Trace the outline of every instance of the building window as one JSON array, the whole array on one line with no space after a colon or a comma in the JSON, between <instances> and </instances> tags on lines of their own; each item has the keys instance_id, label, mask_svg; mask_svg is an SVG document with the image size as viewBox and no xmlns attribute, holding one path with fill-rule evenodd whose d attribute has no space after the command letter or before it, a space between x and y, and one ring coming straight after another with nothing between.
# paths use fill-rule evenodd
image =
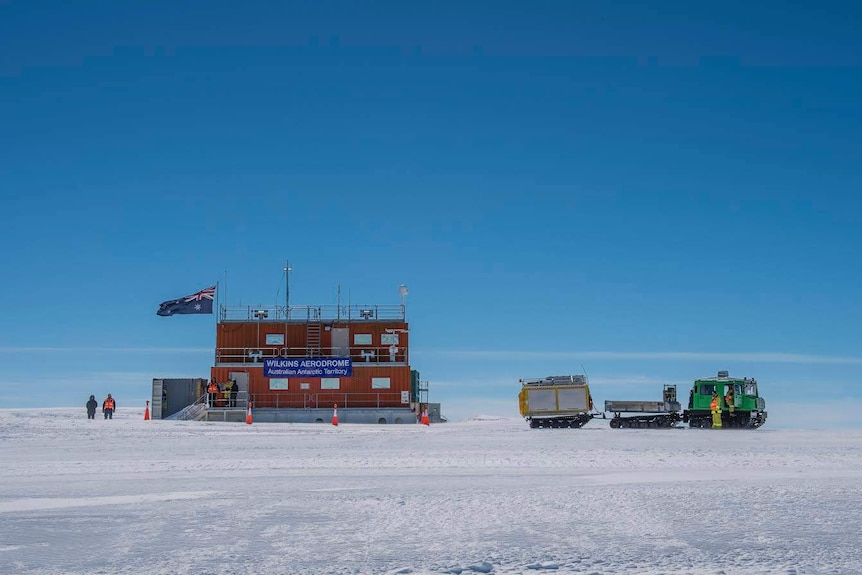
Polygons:
<instances>
[{"instance_id":1,"label":"building window","mask_svg":"<svg viewBox=\"0 0 862 575\"><path fill-rule=\"evenodd\" d=\"M267 346L284 346L285 338L284 334L266 334L265 342Z\"/></svg>"},{"instance_id":2,"label":"building window","mask_svg":"<svg viewBox=\"0 0 862 575\"><path fill-rule=\"evenodd\" d=\"M269 381L269 390L288 390L288 384L289 380L285 378L271 378Z\"/></svg>"},{"instance_id":3,"label":"building window","mask_svg":"<svg viewBox=\"0 0 862 575\"><path fill-rule=\"evenodd\" d=\"M353 339L354 337L354 346L365 345L372 345L373 341L372 334L354 334Z\"/></svg>"},{"instance_id":4,"label":"building window","mask_svg":"<svg viewBox=\"0 0 862 575\"><path fill-rule=\"evenodd\" d=\"M331 390L333 389L337 390L340 389L340 378L321 378L321 389L327 389Z\"/></svg>"},{"instance_id":5,"label":"building window","mask_svg":"<svg viewBox=\"0 0 862 575\"><path fill-rule=\"evenodd\" d=\"M390 389L391 385L390 384L390 377L373 377L371 385L372 389Z\"/></svg>"}]
</instances>

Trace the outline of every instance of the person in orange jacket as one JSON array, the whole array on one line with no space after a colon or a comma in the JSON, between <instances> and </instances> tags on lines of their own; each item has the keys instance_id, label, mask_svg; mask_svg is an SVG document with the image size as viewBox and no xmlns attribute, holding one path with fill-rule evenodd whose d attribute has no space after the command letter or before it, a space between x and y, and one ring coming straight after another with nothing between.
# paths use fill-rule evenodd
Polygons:
<instances>
[{"instance_id":1,"label":"person in orange jacket","mask_svg":"<svg viewBox=\"0 0 862 575\"><path fill-rule=\"evenodd\" d=\"M721 417L722 413L721 406L721 400L717 392L718 391L713 391L712 398L710 406L712 417L712 429L722 429L722 421Z\"/></svg>"},{"instance_id":2,"label":"person in orange jacket","mask_svg":"<svg viewBox=\"0 0 862 575\"><path fill-rule=\"evenodd\" d=\"M106 398L103 402L102 406L102 410L104 415L104 419L112 419L113 414L117 406L116 402L110 393L109 393Z\"/></svg>"},{"instance_id":3,"label":"person in orange jacket","mask_svg":"<svg viewBox=\"0 0 862 575\"><path fill-rule=\"evenodd\" d=\"M212 379L207 388L208 402L208 407L215 407L218 394L220 390L219 384L217 383L215 379Z\"/></svg>"},{"instance_id":4,"label":"person in orange jacket","mask_svg":"<svg viewBox=\"0 0 862 575\"><path fill-rule=\"evenodd\" d=\"M724 398L726 405L728 409L728 412L731 417L734 415L735 407L735 400L734 391L732 386L728 386L728 389Z\"/></svg>"}]
</instances>

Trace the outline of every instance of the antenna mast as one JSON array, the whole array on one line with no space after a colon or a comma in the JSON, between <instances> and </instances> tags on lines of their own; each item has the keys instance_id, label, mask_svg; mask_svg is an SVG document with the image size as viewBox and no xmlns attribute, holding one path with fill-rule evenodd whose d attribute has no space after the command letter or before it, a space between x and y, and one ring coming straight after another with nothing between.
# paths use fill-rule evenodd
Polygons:
<instances>
[{"instance_id":1,"label":"antenna mast","mask_svg":"<svg viewBox=\"0 0 862 575\"><path fill-rule=\"evenodd\" d=\"M286 305L285 309L286 319L289 319L290 314L289 297L289 274L291 270L289 266L289 260L286 260L284 269L285 273L286 291Z\"/></svg>"}]
</instances>

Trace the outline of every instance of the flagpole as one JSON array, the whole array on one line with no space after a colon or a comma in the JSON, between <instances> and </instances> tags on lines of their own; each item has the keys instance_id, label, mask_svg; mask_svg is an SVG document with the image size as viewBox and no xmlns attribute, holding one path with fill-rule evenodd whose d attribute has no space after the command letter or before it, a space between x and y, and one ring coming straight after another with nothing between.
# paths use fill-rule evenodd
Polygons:
<instances>
[{"instance_id":1,"label":"flagpole","mask_svg":"<svg viewBox=\"0 0 862 575\"><path fill-rule=\"evenodd\" d=\"M227 283L227 270L224 270L224 294L221 298L222 304L226 309L227 301L226 303L227 287L226 289ZM216 320L216 346L217 348L218 329L219 316ZM220 317L221 311L221 304L219 310L219 315ZM216 354L218 354L218 349L216 349Z\"/></svg>"}]
</instances>

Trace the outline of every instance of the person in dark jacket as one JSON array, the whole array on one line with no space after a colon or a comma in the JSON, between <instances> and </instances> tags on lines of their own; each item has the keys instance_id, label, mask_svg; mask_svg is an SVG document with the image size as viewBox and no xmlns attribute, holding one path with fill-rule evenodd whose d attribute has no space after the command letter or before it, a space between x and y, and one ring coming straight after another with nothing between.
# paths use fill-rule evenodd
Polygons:
<instances>
[{"instance_id":1,"label":"person in dark jacket","mask_svg":"<svg viewBox=\"0 0 862 575\"><path fill-rule=\"evenodd\" d=\"M231 386L229 395L230 399L230 407L237 407L238 385L236 379L231 381Z\"/></svg>"},{"instance_id":2,"label":"person in dark jacket","mask_svg":"<svg viewBox=\"0 0 862 575\"><path fill-rule=\"evenodd\" d=\"M88 419L95 419L95 414L99 403L95 400L95 396L91 395L86 405Z\"/></svg>"}]
</instances>

